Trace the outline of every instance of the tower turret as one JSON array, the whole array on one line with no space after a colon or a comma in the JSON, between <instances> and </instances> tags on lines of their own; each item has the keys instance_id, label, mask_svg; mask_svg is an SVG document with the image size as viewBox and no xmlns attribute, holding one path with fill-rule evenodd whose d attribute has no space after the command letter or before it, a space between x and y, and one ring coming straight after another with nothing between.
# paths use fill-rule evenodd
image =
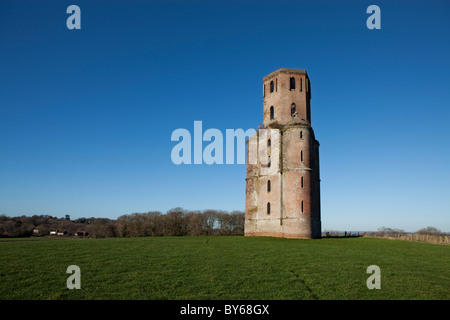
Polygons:
<instances>
[{"instance_id":1,"label":"tower turret","mask_svg":"<svg viewBox=\"0 0 450 320\"><path fill-rule=\"evenodd\" d=\"M311 98L311 86L309 78L305 70L301 70L281 68L263 78L263 127L278 127L289 124L302 123L306 123L311 124L310 100Z\"/></svg>"}]
</instances>

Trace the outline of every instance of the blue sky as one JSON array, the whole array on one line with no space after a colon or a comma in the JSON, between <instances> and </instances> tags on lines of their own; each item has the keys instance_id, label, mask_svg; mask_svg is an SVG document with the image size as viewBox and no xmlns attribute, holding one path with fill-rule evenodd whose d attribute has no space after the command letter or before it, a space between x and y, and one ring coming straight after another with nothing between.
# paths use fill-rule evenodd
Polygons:
<instances>
[{"instance_id":1,"label":"blue sky","mask_svg":"<svg viewBox=\"0 0 450 320\"><path fill-rule=\"evenodd\" d=\"M202 121L203 129L216 128L220 130L256 128L262 120L262 77L282 67L307 70L312 84L312 124L320 144L322 230L374 230L383 226L411 231L430 225L450 233L450 110L450 3L445 1L122 1L5 1L0 2L0 214L15 215L49 214L56 216L116 218L120 215L155 210L165 211L178 206L189 209L245 210L245 165L173 165L170 155L175 143L169 138L176 128L185 128L192 132L194 121ZM66 9L71 3L81 7L81 30L68 30ZM366 28L367 6L377 4L381 10L381 31Z\"/></svg>"}]
</instances>

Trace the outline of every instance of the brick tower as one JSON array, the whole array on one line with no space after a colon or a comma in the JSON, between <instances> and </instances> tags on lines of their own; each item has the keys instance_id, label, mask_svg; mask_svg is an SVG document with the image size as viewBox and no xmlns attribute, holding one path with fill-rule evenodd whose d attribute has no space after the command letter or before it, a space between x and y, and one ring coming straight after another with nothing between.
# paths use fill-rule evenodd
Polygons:
<instances>
[{"instance_id":1,"label":"brick tower","mask_svg":"<svg viewBox=\"0 0 450 320\"><path fill-rule=\"evenodd\" d=\"M246 190L245 227L245 236L270 236L290 238L321 238L320 202L319 143L315 138L311 123L310 101L311 97L311 86L306 70L287 69L281 68L263 78L263 127L247 141L247 167Z\"/></svg>"}]
</instances>

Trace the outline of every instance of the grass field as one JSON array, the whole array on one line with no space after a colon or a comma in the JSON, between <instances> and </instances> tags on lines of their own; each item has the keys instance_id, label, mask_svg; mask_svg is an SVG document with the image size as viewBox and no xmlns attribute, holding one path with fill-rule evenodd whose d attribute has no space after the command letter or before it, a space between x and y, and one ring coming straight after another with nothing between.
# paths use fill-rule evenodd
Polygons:
<instances>
[{"instance_id":1,"label":"grass field","mask_svg":"<svg viewBox=\"0 0 450 320\"><path fill-rule=\"evenodd\" d=\"M44 239L0 240L0 299L195 299L276 299L450 299L450 246L369 238L335 238L316 240L301 240L258 237L178 237L56 240ZM68 290L65 282L70 275L65 273L68 265L78 265L81 270L81 290ZM369 290L365 283L369 276L366 272L368 265L378 265L381 270L381 290Z\"/></svg>"}]
</instances>

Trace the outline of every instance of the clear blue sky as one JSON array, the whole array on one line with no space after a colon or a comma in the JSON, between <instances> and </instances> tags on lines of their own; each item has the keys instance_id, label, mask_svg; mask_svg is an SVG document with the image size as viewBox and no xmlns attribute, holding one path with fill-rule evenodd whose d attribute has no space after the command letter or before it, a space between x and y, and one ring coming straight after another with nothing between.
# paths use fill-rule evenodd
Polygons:
<instances>
[{"instance_id":1,"label":"clear blue sky","mask_svg":"<svg viewBox=\"0 0 450 320\"><path fill-rule=\"evenodd\" d=\"M0 214L17 215L49 214L56 216L116 218L120 215L155 210L165 211L178 206L189 209L245 210L245 165L173 165L170 155L175 142L170 141L172 131L178 128L192 130L195 119L203 122L203 129L255 129L262 120L262 77L281 67L307 70L312 82L312 124L320 144L321 170L322 230L375 230L382 226L412 231L429 225L450 233L450 1L119 1L10 1L0 0ZM66 9L71 3L81 7L81 30L68 30ZM381 31L366 28L367 7L372 4L381 7Z\"/></svg>"}]
</instances>

